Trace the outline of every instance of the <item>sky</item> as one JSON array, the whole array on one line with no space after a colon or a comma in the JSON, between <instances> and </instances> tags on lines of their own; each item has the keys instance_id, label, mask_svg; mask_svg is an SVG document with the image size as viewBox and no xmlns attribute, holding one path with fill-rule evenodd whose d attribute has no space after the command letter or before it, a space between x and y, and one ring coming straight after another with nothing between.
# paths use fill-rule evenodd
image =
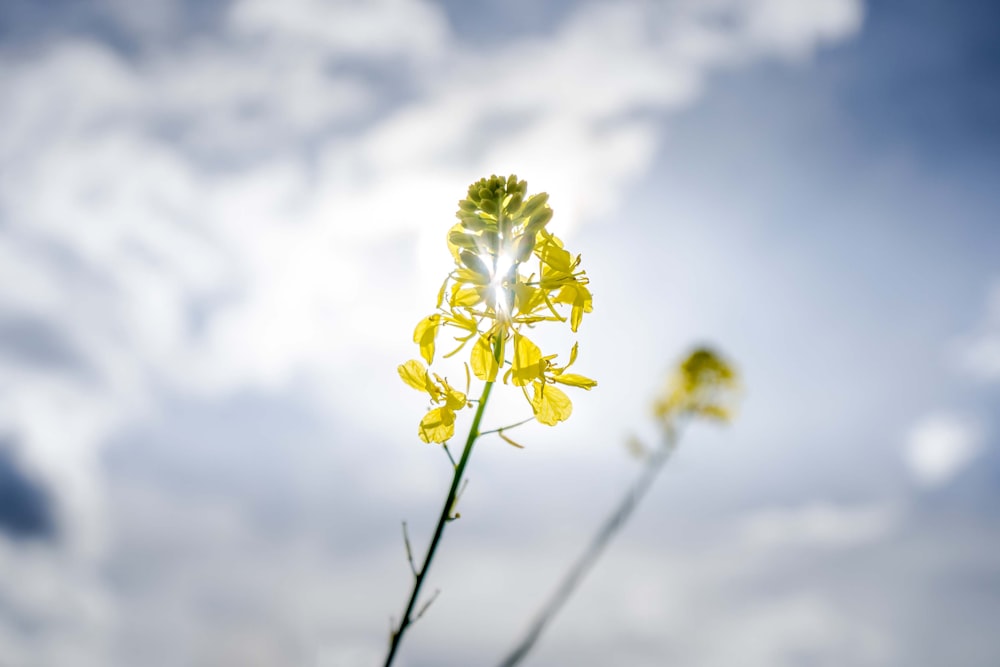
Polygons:
<instances>
[{"instance_id":1,"label":"sky","mask_svg":"<svg viewBox=\"0 0 1000 667\"><path fill-rule=\"evenodd\" d=\"M623 443L652 433L648 409L667 369L696 344L713 344L738 366L746 390L731 426L693 425L653 491L524 665L855 666L996 665L1000 654L992 622L1000 613L1000 362L1000 16L989 1L719 0L479 3L411 0L53 1L2 0L0 9L0 517L0 666L356 666L381 664L391 616L399 614L410 581L399 523L406 519L417 552L427 543L451 476L446 457L416 437L424 401L399 381L395 366L417 355L412 326L429 312L451 261L444 239L468 184L488 174L516 174L551 197L553 227L584 260L595 304L575 339L552 337L555 346L581 345L577 368L600 385L574 397L574 416L554 429L531 423L516 431L523 450L486 437L475 447L458 521L450 524L427 586L442 593L407 636L397 665L412 667L495 665L520 636L544 596L639 470ZM488 428L524 418L524 402L513 390L490 401Z\"/></svg>"}]
</instances>

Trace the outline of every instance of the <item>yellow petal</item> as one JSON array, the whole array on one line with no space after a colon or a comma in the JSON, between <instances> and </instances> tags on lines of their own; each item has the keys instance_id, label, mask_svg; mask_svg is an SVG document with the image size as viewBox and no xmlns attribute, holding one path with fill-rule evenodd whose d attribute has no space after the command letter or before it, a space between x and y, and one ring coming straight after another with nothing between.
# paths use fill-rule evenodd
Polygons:
<instances>
[{"instance_id":1,"label":"yellow petal","mask_svg":"<svg viewBox=\"0 0 1000 667\"><path fill-rule=\"evenodd\" d=\"M485 336L480 336L473 348L470 361L473 372L478 379L491 382L495 381L499 368L491 345Z\"/></svg>"},{"instance_id":2,"label":"yellow petal","mask_svg":"<svg viewBox=\"0 0 1000 667\"><path fill-rule=\"evenodd\" d=\"M449 274L442 283L439 289L436 301L436 308L440 309L444 300L446 289L451 276Z\"/></svg>"},{"instance_id":3,"label":"yellow petal","mask_svg":"<svg viewBox=\"0 0 1000 667\"><path fill-rule=\"evenodd\" d=\"M514 287L516 309L521 315L530 315L546 307L543 291L541 289L518 282Z\"/></svg>"},{"instance_id":4,"label":"yellow petal","mask_svg":"<svg viewBox=\"0 0 1000 667\"><path fill-rule=\"evenodd\" d=\"M713 419L724 423L732 420L732 412L726 407L718 405L703 405L705 406L700 406L694 411L699 415L708 419Z\"/></svg>"},{"instance_id":5,"label":"yellow petal","mask_svg":"<svg viewBox=\"0 0 1000 667\"><path fill-rule=\"evenodd\" d=\"M576 332L581 322L584 313L588 313L592 311L592 296L590 292L584 285L575 282L563 286L560 291L555 300L558 302L568 304L572 306L570 319L572 332Z\"/></svg>"},{"instance_id":6,"label":"yellow petal","mask_svg":"<svg viewBox=\"0 0 1000 667\"><path fill-rule=\"evenodd\" d=\"M569 275L573 272L574 262L571 254L563 248L561 241L552 234L543 234L544 242L536 247L536 251L542 264L542 277L554 277Z\"/></svg>"},{"instance_id":7,"label":"yellow petal","mask_svg":"<svg viewBox=\"0 0 1000 667\"><path fill-rule=\"evenodd\" d=\"M441 387L441 396L445 403L445 407L453 411L463 408L466 404L466 398L465 394L456 390L443 378L434 373L434 378Z\"/></svg>"},{"instance_id":8,"label":"yellow petal","mask_svg":"<svg viewBox=\"0 0 1000 667\"><path fill-rule=\"evenodd\" d=\"M452 437L454 433L455 412L447 407L440 407L429 411L420 422L419 429L419 436L423 442L443 443Z\"/></svg>"},{"instance_id":9,"label":"yellow petal","mask_svg":"<svg viewBox=\"0 0 1000 667\"><path fill-rule=\"evenodd\" d=\"M465 229L461 223L458 223L449 229L447 245L450 251L456 264L460 264L460 253L462 249L452 241L452 234L463 234Z\"/></svg>"},{"instance_id":10,"label":"yellow petal","mask_svg":"<svg viewBox=\"0 0 1000 667\"><path fill-rule=\"evenodd\" d=\"M575 342L571 349L569 361L564 368L568 368L574 364L577 358L578 354L578 344L579 343Z\"/></svg>"},{"instance_id":11,"label":"yellow petal","mask_svg":"<svg viewBox=\"0 0 1000 667\"><path fill-rule=\"evenodd\" d=\"M479 273L461 265L454 273L456 282L473 284L475 285L488 286L491 278L489 273Z\"/></svg>"},{"instance_id":12,"label":"yellow petal","mask_svg":"<svg viewBox=\"0 0 1000 667\"><path fill-rule=\"evenodd\" d=\"M420 349L421 355L429 365L432 363L435 349L435 340L440 322L442 316L435 314L425 318L419 322L414 331L413 340L419 345Z\"/></svg>"},{"instance_id":13,"label":"yellow petal","mask_svg":"<svg viewBox=\"0 0 1000 667\"><path fill-rule=\"evenodd\" d=\"M512 362L512 381L514 385L523 386L543 377L545 365L542 360L541 352L537 345L524 336L515 334L514 345L514 356Z\"/></svg>"},{"instance_id":14,"label":"yellow petal","mask_svg":"<svg viewBox=\"0 0 1000 667\"><path fill-rule=\"evenodd\" d=\"M560 422L568 419L572 411L572 404L569 398L565 393L551 385L540 382L534 382L534 395L531 402L537 421L546 425L553 426Z\"/></svg>"},{"instance_id":15,"label":"yellow petal","mask_svg":"<svg viewBox=\"0 0 1000 667\"><path fill-rule=\"evenodd\" d=\"M444 395L445 401L445 407L446 407L454 411L460 410L466 406L466 395L459 391L452 389L449 385L447 393Z\"/></svg>"},{"instance_id":16,"label":"yellow petal","mask_svg":"<svg viewBox=\"0 0 1000 667\"><path fill-rule=\"evenodd\" d=\"M429 380L426 369L420 361L416 360L409 360L403 364L399 365L397 369L402 380L407 384L420 391L425 391Z\"/></svg>"},{"instance_id":17,"label":"yellow petal","mask_svg":"<svg viewBox=\"0 0 1000 667\"><path fill-rule=\"evenodd\" d=\"M470 307L478 303L483 300L484 296L481 288L456 288L453 291L449 304L452 308L459 307Z\"/></svg>"},{"instance_id":18,"label":"yellow petal","mask_svg":"<svg viewBox=\"0 0 1000 667\"><path fill-rule=\"evenodd\" d=\"M589 390L598 385L596 381L581 375L569 373L563 373L565 374L554 375L550 378L556 382L563 384L582 388L586 390Z\"/></svg>"},{"instance_id":19,"label":"yellow petal","mask_svg":"<svg viewBox=\"0 0 1000 667\"><path fill-rule=\"evenodd\" d=\"M446 321L450 324L456 327L472 333L478 333L478 323L474 318L463 315L461 312L453 309L450 314L446 317Z\"/></svg>"}]
</instances>

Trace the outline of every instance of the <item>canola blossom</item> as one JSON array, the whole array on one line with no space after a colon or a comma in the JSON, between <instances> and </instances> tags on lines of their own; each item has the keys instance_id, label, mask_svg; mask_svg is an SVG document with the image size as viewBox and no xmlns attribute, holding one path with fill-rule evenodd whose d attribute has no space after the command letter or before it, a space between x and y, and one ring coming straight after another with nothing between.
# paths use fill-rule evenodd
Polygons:
<instances>
[{"instance_id":1,"label":"canola blossom","mask_svg":"<svg viewBox=\"0 0 1000 667\"><path fill-rule=\"evenodd\" d=\"M669 374L662 391L653 404L653 414L662 423L669 423L678 415L685 414L723 422L732 421L735 403L738 399L740 381L737 373L727 361L709 348L697 348Z\"/></svg>"},{"instance_id":2,"label":"canola blossom","mask_svg":"<svg viewBox=\"0 0 1000 667\"><path fill-rule=\"evenodd\" d=\"M523 636L498 667L516 667L529 654L553 619L558 614L611 541L626 524L636 508L647 494L656 477L678 447L681 425L689 420L701 418L722 422L731 422L740 387L740 380L737 372L724 358L709 348L702 347L696 349L670 370L665 385L654 401L653 412L662 431L661 445L649 451L637 438L630 438L626 446L645 463L639 475L626 491L618 505L596 532L590 542L564 575Z\"/></svg>"},{"instance_id":3,"label":"canola blossom","mask_svg":"<svg viewBox=\"0 0 1000 667\"><path fill-rule=\"evenodd\" d=\"M528 335L535 326L544 322L566 323L576 333L585 314L592 311L592 297L586 272L580 268L581 256L571 254L560 239L545 228L553 216L546 192L527 196L527 183L513 175L505 178L494 175L471 184L456 213L459 222L448 231L447 243L455 264L439 290L435 312L418 322L413 335L423 361L413 359L399 366L399 375L406 384L429 395L432 407L420 422L419 435L424 442L443 443L453 436L457 412L472 405L467 396L472 375L488 383L501 382L521 388L537 422L552 426L569 418L573 408L570 398L558 385L590 389L598 384L588 377L567 371L577 359L578 347L575 343L564 366L557 363L557 354L545 354ZM441 356L448 358L467 350L465 392L457 391L443 378L428 369L437 355L439 340L444 332L450 333L455 345Z\"/></svg>"}]
</instances>

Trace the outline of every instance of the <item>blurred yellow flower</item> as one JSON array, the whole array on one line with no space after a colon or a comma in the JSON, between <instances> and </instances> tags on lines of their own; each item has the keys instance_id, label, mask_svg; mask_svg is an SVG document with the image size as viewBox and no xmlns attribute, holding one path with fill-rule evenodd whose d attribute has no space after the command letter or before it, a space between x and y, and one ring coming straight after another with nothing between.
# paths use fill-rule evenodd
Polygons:
<instances>
[{"instance_id":1,"label":"blurred yellow flower","mask_svg":"<svg viewBox=\"0 0 1000 667\"><path fill-rule=\"evenodd\" d=\"M662 392L653 405L653 413L659 420L666 422L681 414L687 414L727 422L732 419L740 387L739 375L726 360L709 348L698 348L691 353L668 377Z\"/></svg>"}]
</instances>

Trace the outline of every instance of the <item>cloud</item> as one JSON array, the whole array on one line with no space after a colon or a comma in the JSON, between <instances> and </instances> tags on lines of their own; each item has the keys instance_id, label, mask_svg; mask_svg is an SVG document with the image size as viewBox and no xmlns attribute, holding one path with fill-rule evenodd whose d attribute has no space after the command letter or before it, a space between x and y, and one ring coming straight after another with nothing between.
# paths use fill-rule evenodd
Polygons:
<instances>
[{"instance_id":1,"label":"cloud","mask_svg":"<svg viewBox=\"0 0 1000 667\"><path fill-rule=\"evenodd\" d=\"M19 319L59 332L60 344L85 361L90 378L35 366L19 390L54 410L54 390L78 405L103 404L92 440L52 446L88 451L120 425L141 416L154 386L210 395L250 386L278 390L304 375L319 384L364 356L395 352L380 331L408 330L416 310L388 308L376 316L370 304L406 301L417 289L401 270L380 260L390 239L418 237L421 250L437 242L460 192L454 188L490 171L517 171L551 191L562 221L598 220L613 210L634 178L652 161L660 131L654 116L692 103L712 71L770 57L796 57L857 31L861 4L851 0L817 0L815 14L770 1L682 3L672 8L641 2L581 5L549 36L514 38L487 52L457 41L439 7L415 0L384 0L376 3L296 1L280 4L246 0L232 3L214 39L127 56L83 36L54 41L28 54L7 54L3 66L0 159L9 177L0 188L0 246L3 302ZM0 421L22 438L29 457L40 449L25 414L0 409ZM414 96L397 99L400 71ZM423 267L446 252L439 247L416 261ZM438 282L436 271L423 270L421 285Z\"/></svg>"},{"instance_id":2,"label":"cloud","mask_svg":"<svg viewBox=\"0 0 1000 667\"><path fill-rule=\"evenodd\" d=\"M755 548L781 548L796 547L829 549L848 548L866 545L886 538L898 521L898 512L894 507L886 505L862 506L843 506L831 503L815 503L799 507L763 510L755 512L744 520L742 531L749 545Z\"/></svg>"},{"instance_id":3,"label":"cloud","mask_svg":"<svg viewBox=\"0 0 1000 667\"><path fill-rule=\"evenodd\" d=\"M987 302L985 316L975 332L956 341L952 347L952 356L958 369L970 377L983 382L993 382L1000 381L1000 279L992 285Z\"/></svg>"},{"instance_id":4,"label":"cloud","mask_svg":"<svg viewBox=\"0 0 1000 667\"><path fill-rule=\"evenodd\" d=\"M834 43L860 30L863 19L863 5L859 2L841 2L837 0L821 0L817 2L804 3L793 0L759 0L743 6L747 9L745 17L749 41L762 51L779 53L788 57L802 60L809 56L817 43Z\"/></svg>"},{"instance_id":5,"label":"cloud","mask_svg":"<svg viewBox=\"0 0 1000 667\"><path fill-rule=\"evenodd\" d=\"M50 584L39 596L12 599L10 615L55 630L0 638L5 655L27 656L49 641L35 664L112 663L100 657L120 599L101 592L96 572L119 550L106 501L102 449L121 431L158 415L165 394L210 401L242 392L301 392L357 422L392 427L379 403L399 390L388 363L410 351L406 335L440 280L441 239L464 185L486 173L514 171L552 193L559 225L606 220L656 155L663 116L693 104L715 72L771 59L798 60L857 31L862 11L857 0L814 0L804 12L795 3L725 0L712 2L580 4L548 35L514 35L487 51L454 35L440 6L414 0L349 2L235 0L213 23L213 33L158 40L156 47L125 52L94 35L53 36L29 50L0 52L0 269L0 432L15 439L24 469L50 491L67 552L41 557L0 540L4 570ZM99 610L78 625L42 612L67 590L76 607ZM130 10L120 20L142 37L159 30ZM179 4L157 3L168 28L185 25Z\"/></svg>"},{"instance_id":6,"label":"cloud","mask_svg":"<svg viewBox=\"0 0 1000 667\"><path fill-rule=\"evenodd\" d=\"M912 427L907 437L904 453L904 460L915 480L925 486L938 486L947 483L971 463L980 452L983 436L982 428L973 419L950 413L940 413L925 417Z\"/></svg>"},{"instance_id":7,"label":"cloud","mask_svg":"<svg viewBox=\"0 0 1000 667\"><path fill-rule=\"evenodd\" d=\"M376 2L347 1L297 0L279 5L262 0L244 0L235 4L229 16L231 26L235 32L266 42L284 42L299 50L305 45L318 47L329 56L353 56L368 61L386 59L402 61L435 59L445 52L451 39L445 18L434 5L423 0L383 0Z\"/></svg>"}]
</instances>

